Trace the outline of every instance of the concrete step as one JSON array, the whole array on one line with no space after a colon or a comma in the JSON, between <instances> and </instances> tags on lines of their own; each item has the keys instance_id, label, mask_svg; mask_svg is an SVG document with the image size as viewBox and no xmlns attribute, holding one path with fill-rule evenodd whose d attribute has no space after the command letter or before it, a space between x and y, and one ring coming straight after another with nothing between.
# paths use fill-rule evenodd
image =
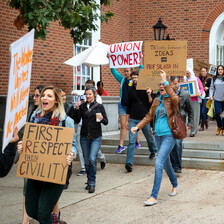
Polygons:
<instances>
[{"instance_id":1,"label":"concrete step","mask_svg":"<svg viewBox=\"0 0 224 224\"><path fill-rule=\"evenodd\" d=\"M214 143L192 142L183 142L183 151L182 166L185 168L205 169L212 170L217 170L224 171L224 143ZM126 151L127 149L120 154L115 153L117 149L119 143L119 139L115 138L110 138L104 137L102 143L101 149L103 153L105 153L107 161L111 163L116 163L125 164L126 160ZM140 165L154 165L155 160L149 160L149 151L147 146L147 142L145 140L141 140L141 148L135 150L135 156L134 163ZM128 144L128 140L125 140L125 146L129 145Z\"/></svg>"},{"instance_id":2,"label":"concrete step","mask_svg":"<svg viewBox=\"0 0 224 224\"><path fill-rule=\"evenodd\" d=\"M201 158L223 160L224 158L224 151L209 150L189 149L183 149L183 153L182 157L197 158ZM111 145L102 145L101 148L102 152L106 154L115 154L116 150L117 150L117 146ZM135 155L140 155L149 156L149 151L147 147L142 147L139 149L135 149ZM120 154L125 154L126 156L126 149Z\"/></svg>"},{"instance_id":3,"label":"concrete step","mask_svg":"<svg viewBox=\"0 0 224 224\"><path fill-rule=\"evenodd\" d=\"M223 160L210 159L192 158L183 158L182 161L182 167L185 168L201 169L210 170L215 170L224 171L224 164ZM125 166L126 158L126 154L106 154L105 153L107 162L111 163L124 164ZM145 165L154 166L155 162L155 159L151 160L150 160L148 156L142 155L135 155L134 162L134 164L141 165Z\"/></svg>"},{"instance_id":4,"label":"concrete step","mask_svg":"<svg viewBox=\"0 0 224 224\"><path fill-rule=\"evenodd\" d=\"M222 151L223 150L224 152L224 143L212 143L194 142L183 142L183 148L194 149L212 150ZM102 140L102 145L115 145L117 147L119 144L119 138L118 140L115 136L114 140L113 138L108 138L104 137ZM140 142L142 147L147 147L147 142L145 140L141 140ZM129 142L130 141L126 140L125 141L124 145L127 146Z\"/></svg>"}]
</instances>

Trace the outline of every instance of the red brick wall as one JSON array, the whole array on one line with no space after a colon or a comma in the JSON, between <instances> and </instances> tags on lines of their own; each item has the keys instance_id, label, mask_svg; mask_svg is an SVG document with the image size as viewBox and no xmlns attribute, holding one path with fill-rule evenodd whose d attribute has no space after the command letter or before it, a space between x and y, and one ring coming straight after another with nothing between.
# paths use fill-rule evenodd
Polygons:
<instances>
[{"instance_id":1,"label":"red brick wall","mask_svg":"<svg viewBox=\"0 0 224 224\"><path fill-rule=\"evenodd\" d=\"M34 55L32 67L31 88L31 94L33 91L34 87L40 84L45 85L52 85L64 88L66 92L71 92L73 85L73 68L69 66L62 63L73 56L73 42L70 36L69 31L65 31L63 27L59 27L58 23L51 23L50 26L47 37L45 41L39 40L35 40L34 45ZM27 27L20 31L19 32L13 24L14 20L18 14L17 10L12 9L6 5L7 0L2 0L0 3L1 16L0 35L0 95L4 95L7 94L10 59L9 47L11 43L12 43L27 33Z\"/></svg>"},{"instance_id":2,"label":"red brick wall","mask_svg":"<svg viewBox=\"0 0 224 224\"><path fill-rule=\"evenodd\" d=\"M129 27L129 37L128 41L141 40L154 40L154 35L152 26L156 24L160 16L163 22L168 27L165 34L169 34L171 38L178 40L188 40L188 58L200 59L208 63L209 57L209 32L215 20L224 10L224 1L216 0L207 1L203 0L174 0L170 1L164 0L159 1L155 0L150 1L146 0L136 1L137 0L122 1L117 2L113 0L114 4L106 8L112 10L118 10L118 12L113 19L106 25L102 25L101 36L102 41L108 44L127 40L125 38L121 39L121 31L125 35L127 31L126 28ZM108 79L107 69L104 76L105 85L110 93L114 91L115 85L111 85L112 79ZM122 18L122 24L121 21L121 16Z\"/></svg>"},{"instance_id":3,"label":"red brick wall","mask_svg":"<svg viewBox=\"0 0 224 224\"><path fill-rule=\"evenodd\" d=\"M164 0L159 1L155 0L150 1L146 0L139 1L133 0L121 0L119 1L113 0L108 8L103 7L101 11L110 10L116 14L107 24L102 23L101 28L101 41L107 44L116 43L124 41L145 40L154 39L152 26L157 23L160 16L163 22L168 28L165 34L169 33L171 38L178 40L188 40L188 57L203 60L208 62L209 56L209 32L215 20L224 10L224 1L216 0L174 0L170 1ZM49 84L64 88L68 92L72 91L73 79L73 68L62 63L73 56L73 44L68 31L65 30L56 23L52 23L48 35L45 41L39 40L35 40L34 47L34 57L32 70L31 89L31 93L36 85L41 84L47 85ZM0 3L1 14L0 35L0 95L7 94L9 67L10 60L9 53L9 45L27 32L27 28L22 31L17 31L13 23L18 13L14 9L10 9L6 4L7 0L2 0ZM112 95L119 95L120 84L114 78L110 72L109 66L102 66L103 81L105 89ZM118 72L123 73L122 69Z\"/></svg>"}]
</instances>

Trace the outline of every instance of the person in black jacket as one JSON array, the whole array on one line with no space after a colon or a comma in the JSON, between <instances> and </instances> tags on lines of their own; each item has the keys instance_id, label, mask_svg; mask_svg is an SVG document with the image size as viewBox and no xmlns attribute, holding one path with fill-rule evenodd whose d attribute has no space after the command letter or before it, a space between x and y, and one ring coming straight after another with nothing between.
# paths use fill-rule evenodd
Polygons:
<instances>
[{"instance_id":1,"label":"person in black jacket","mask_svg":"<svg viewBox=\"0 0 224 224\"><path fill-rule=\"evenodd\" d=\"M96 102L96 96L97 92L95 87L91 86L87 86L85 92L86 98L86 102L82 104L79 102L76 103L76 107L74 117L75 123L79 123L82 117L82 125L80 135L80 141L83 152L84 157L87 176L87 185L85 189L90 193L93 193L95 190L95 185L97 165L97 155L101 145L102 139L102 134L101 123L107 126L108 122L106 113L103 105Z\"/></svg>"},{"instance_id":2,"label":"person in black jacket","mask_svg":"<svg viewBox=\"0 0 224 224\"><path fill-rule=\"evenodd\" d=\"M151 89L147 87L147 90L136 90L136 88L138 77L138 72L134 70L131 74L133 85L130 89L128 93L127 112L127 130L129 127L129 144L127 150L126 164L125 167L128 172L132 172L133 162L134 162L135 144L137 136L137 131L134 135L131 131L131 128L136 126L145 116L148 113L153 101L153 99L158 95L153 93L152 93ZM154 139L152 134L151 129L150 123L148 123L142 130L145 137L146 138L150 154L149 158L152 159L155 157L156 150L157 151Z\"/></svg>"},{"instance_id":3,"label":"person in black jacket","mask_svg":"<svg viewBox=\"0 0 224 224\"><path fill-rule=\"evenodd\" d=\"M10 171L13 164L16 151L16 148L17 142L19 139L18 135L18 131L17 128L15 128L13 134L13 138L10 142L6 147L4 150L4 153L2 152L2 148L0 148L0 177L2 178L6 176L9 172Z\"/></svg>"},{"instance_id":4,"label":"person in black jacket","mask_svg":"<svg viewBox=\"0 0 224 224\"><path fill-rule=\"evenodd\" d=\"M204 125L207 130L208 128L208 117L207 112L208 114L208 108L206 106L207 102L209 99L209 89L211 85L211 81L212 79L207 76L207 68L202 67L201 69L201 73L199 77L199 78L201 81L204 88L205 94L205 96L203 100L202 98L201 109L201 127L197 130L202 131L204 131Z\"/></svg>"}]
</instances>

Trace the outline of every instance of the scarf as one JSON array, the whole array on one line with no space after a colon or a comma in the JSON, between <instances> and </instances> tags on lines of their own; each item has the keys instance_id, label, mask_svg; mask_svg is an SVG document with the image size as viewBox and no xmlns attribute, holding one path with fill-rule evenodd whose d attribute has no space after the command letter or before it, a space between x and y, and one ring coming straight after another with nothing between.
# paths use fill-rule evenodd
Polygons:
<instances>
[{"instance_id":1,"label":"scarf","mask_svg":"<svg viewBox=\"0 0 224 224\"><path fill-rule=\"evenodd\" d=\"M51 119L53 112L49 112L49 113L45 115L42 117L41 118L41 113L38 113L34 121L34 123L43 124L47 124L51 125L58 126L60 121L58 117L55 116L52 118Z\"/></svg>"}]
</instances>

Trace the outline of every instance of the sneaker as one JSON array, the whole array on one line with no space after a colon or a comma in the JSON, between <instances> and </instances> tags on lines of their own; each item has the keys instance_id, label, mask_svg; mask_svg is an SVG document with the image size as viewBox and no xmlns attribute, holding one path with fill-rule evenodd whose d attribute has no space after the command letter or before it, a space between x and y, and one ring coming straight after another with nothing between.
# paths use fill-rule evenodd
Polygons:
<instances>
[{"instance_id":1,"label":"sneaker","mask_svg":"<svg viewBox=\"0 0 224 224\"><path fill-rule=\"evenodd\" d=\"M53 219L53 224L67 224L65 221L61 220L60 219L60 210L58 215L54 213L52 213Z\"/></svg>"},{"instance_id":2,"label":"sneaker","mask_svg":"<svg viewBox=\"0 0 224 224\"><path fill-rule=\"evenodd\" d=\"M140 142L136 142L135 144L135 148L140 148L141 146Z\"/></svg>"},{"instance_id":3,"label":"sneaker","mask_svg":"<svg viewBox=\"0 0 224 224\"><path fill-rule=\"evenodd\" d=\"M101 164L101 169L103 170L105 168L106 164L103 160L100 164Z\"/></svg>"},{"instance_id":4,"label":"sneaker","mask_svg":"<svg viewBox=\"0 0 224 224\"><path fill-rule=\"evenodd\" d=\"M126 147L122 146L119 145L117 150L116 153L120 153L126 149L124 148Z\"/></svg>"},{"instance_id":5,"label":"sneaker","mask_svg":"<svg viewBox=\"0 0 224 224\"><path fill-rule=\"evenodd\" d=\"M155 154L156 153L152 152L149 157L149 159L154 159L155 158Z\"/></svg>"},{"instance_id":6,"label":"sneaker","mask_svg":"<svg viewBox=\"0 0 224 224\"><path fill-rule=\"evenodd\" d=\"M125 167L128 172L132 172L132 165L129 163L125 165Z\"/></svg>"},{"instance_id":7,"label":"sneaker","mask_svg":"<svg viewBox=\"0 0 224 224\"><path fill-rule=\"evenodd\" d=\"M85 174L86 172L82 170L77 174L77 176L81 176Z\"/></svg>"}]
</instances>

